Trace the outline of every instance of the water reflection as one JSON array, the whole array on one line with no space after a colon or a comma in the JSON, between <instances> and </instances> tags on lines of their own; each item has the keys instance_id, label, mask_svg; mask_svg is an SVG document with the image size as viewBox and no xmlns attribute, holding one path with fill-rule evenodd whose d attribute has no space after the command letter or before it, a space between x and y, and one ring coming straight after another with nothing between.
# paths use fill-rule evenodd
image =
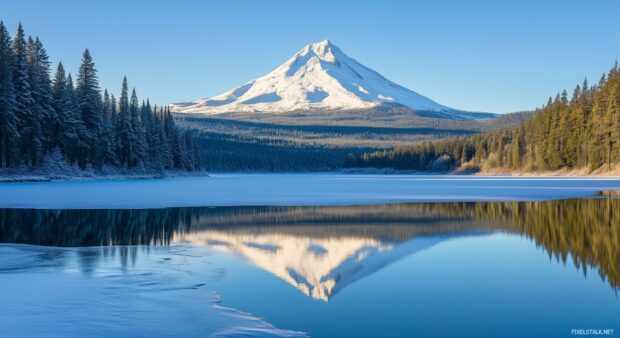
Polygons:
<instances>
[{"instance_id":1,"label":"water reflection","mask_svg":"<svg viewBox=\"0 0 620 338\"><path fill-rule=\"evenodd\" d=\"M215 249L232 253L245 258L257 266L274 274L297 288L311 298L327 301L341 289L350 284L381 269L385 266L404 257L427 248L442 240L444 236L402 241L382 241L377 239L345 235L334 237L313 237L305 235L294 235L283 233L264 233L252 231L244 233L215 230L208 230L203 232L195 233L182 237L194 243L205 243Z\"/></svg>"},{"instance_id":2,"label":"water reflection","mask_svg":"<svg viewBox=\"0 0 620 338\"><path fill-rule=\"evenodd\" d=\"M176 208L133 210L58 210L0 209L0 242L56 246L169 245L175 243L190 243L233 253L272 273L291 284L310 297L327 301L346 286L404 257L425 249L451 237L498 231L523 234L547 251L550 257L566 263L571 262L585 274L592 267L616 290L620 284L620 199L602 199L598 198L537 202L433 203L329 207L254 207ZM87 274L91 261L99 259L90 254L81 258L81 267ZM122 247L124 260L135 260L135 247Z\"/></svg>"}]
</instances>

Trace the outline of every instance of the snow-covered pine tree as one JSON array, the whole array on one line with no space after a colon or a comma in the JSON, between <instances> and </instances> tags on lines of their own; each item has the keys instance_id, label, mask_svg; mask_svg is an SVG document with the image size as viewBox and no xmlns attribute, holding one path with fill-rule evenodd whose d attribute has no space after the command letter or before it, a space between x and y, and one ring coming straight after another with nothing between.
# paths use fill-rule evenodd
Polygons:
<instances>
[{"instance_id":1,"label":"snow-covered pine tree","mask_svg":"<svg viewBox=\"0 0 620 338\"><path fill-rule=\"evenodd\" d=\"M117 152L121 165L130 167L134 160L134 136L129 109L129 97L127 79L128 78L124 77L118 104L119 111L117 117L116 133L117 143Z\"/></svg>"},{"instance_id":2,"label":"snow-covered pine tree","mask_svg":"<svg viewBox=\"0 0 620 338\"><path fill-rule=\"evenodd\" d=\"M62 64L59 64L53 83L54 103L56 107L60 123L58 136L60 146L66 159L72 162L76 162L81 158L79 146L82 141L79 135L83 129L83 125L78 117L77 105L76 103L72 78L70 74L66 75Z\"/></svg>"},{"instance_id":3,"label":"snow-covered pine tree","mask_svg":"<svg viewBox=\"0 0 620 338\"><path fill-rule=\"evenodd\" d=\"M48 55L41 42L38 37L33 40L30 36L28 40L28 57L31 93L33 101L32 111L33 113L33 137L32 144L33 148L31 152L33 166L38 166L41 162L44 151L51 151L53 147L51 141L53 138L52 129L42 127L52 125L56 119L55 113L52 107L52 93L50 77L50 64Z\"/></svg>"},{"instance_id":4,"label":"snow-covered pine tree","mask_svg":"<svg viewBox=\"0 0 620 338\"><path fill-rule=\"evenodd\" d=\"M117 164L117 156L115 151L116 147L115 143L114 128L115 110L112 104L107 88L103 93L102 118L102 123L101 134L99 139L102 144L102 148L103 162L109 164Z\"/></svg>"},{"instance_id":5,"label":"snow-covered pine tree","mask_svg":"<svg viewBox=\"0 0 620 338\"><path fill-rule=\"evenodd\" d=\"M184 130L182 134L183 136L183 149L184 169L189 170L193 170L195 164L194 161L194 151L192 142L191 133L189 130Z\"/></svg>"},{"instance_id":6,"label":"snow-covered pine tree","mask_svg":"<svg viewBox=\"0 0 620 338\"><path fill-rule=\"evenodd\" d=\"M172 169L174 164L173 157L171 149L171 144L168 138L166 131L164 117L164 112L162 107L158 110L156 106L154 110L156 113L156 119L159 126L158 135L160 147L159 153L161 154L161 158L164 169Z\"/></svg>"},{"instance_id":7,"label":"snow-covered pine tree","mask_svg":"<svg viewBox=\"0 0 620 338\"><path fill-rule=\"evenodd\" d=\"M17 33L13 41L14 60L13 65L13 84L15 96L15 101L14 110L19 122L18 129L21 135L19 148L19 158L17 162L20 163L25 159L29 159L32 148L31 141L33 138L33 116L32 109L33 101L31 93L27 55L27 48L25 36L23 28L20 22ZM27 161L25 165L30 165Z\"/></svg>"},{"instance_id":8,"label":"snow-covered pine tree","mask_svg":"<svg viewBox=\"0 0 620 338\"><path fill-rule=\"evenodd\" d=\"M162 159L160 139L159 136L162 126L152 108L148 99L145 104L143 104L142 114L143 118L142 118L146 131L146 139L148 146L148 156L151 169L160 172L164 170L164 164Z\"/></svg>"},{"instance_id":9,"label":"snow-covered pine tree","mask_svg":"<svg viewBox=\"0 0 620 338\"><path fill-rule=\"evenodd\" d=\"M70 157L72 162L77 161L78 165L83 169L86 165L86 158L90 148L88 142L88 132L83 121L71 74L69 73L67 77L67 84L66 88L68 100L68 119L66 123L69 123L65 129L68 142L71 142L71 155Z\"/></svg>"},{"instance_id":10,"label":"snow-covered pine tree","mask_svg":"<svg viewBox=\"0 0 620 338\"><path fill-rule=\"evenodd\" d=\"M117 128L119 116L118 115L118 108L117 101L114 95L111 93L110 98L109 108L111 116L111 134L108 136L112 139L111 141L115 154L115 165L120 164L120 160L118 150L119 149L117 133Z\"/></svg>"},{"instance_id":11,"label":"snow-covered pine tree","mask_svg":"<svg viewBox=\"0 0 620 338\"><path fill-rule=\"evenodd\" d=\"M16 113L15 106L15 95L13 83L13 65L14 59L13 50L11 46L11 38L3 22L0 20L0 168L4 168L14 166L18 156L17 151L20 135L17 128L19 123Z\"/></svg>"},{"instance_id":12,"label":"snow-covered pine tree","mask_svg":"<svg viewBox=\"0 0 620 338\"><path fill-rule=\"evenodd\" d=\"M0 23L0 168L25 166L30 169L38 167L45 156L61 157L72 164L76 163L83 169L90 165L97 168L103 165L122 166L129 168L139 167L153 171L169 169L188 169L197 163L192 153L195 146L188 133L184 134L177 128L169 109L152 109L148 100L140 106L134 89L130 98L125 77L118 107L115 98L106 91L101 94L94 62L88 50L84 51L75 88L70 74L66 75L64 66L60 62L52 82L50 78L50 66L48 54L39 39L30 37L26 40L23 28L20 23L16 38L12 42L4 24Z\"/></svg>"},{"instance_id":13,"label":"snow-covered pine tree","mask_svg":"<svg viewBox=\"0 0 620 338\"><path fill-rule=\"evenodd\" d=\"M130 110L130 117L135 141L134 146L134 160L131 164L131 168L137 166L141 163L146 164L146 160L148 152L146 141L144 128L143 124L141 120L139 103L136 92L135 88L133 88L132 91L129 110Z\"/></svg>"},{"instance_id":14,"label":"snow-covered pine tree","mask_svg":"<svg viewBox=\"0 0 620 338\"><path fill-rule=\"evenodd\" d=\"M183 168L183 155L180 140L179 133L176 127L171 113L167 106L164 110L164 128L168 139L172 157L173 168Z\"/></svg>"},{"instance_id":15,"label":"snow-covered pine tree","mask_svg":"<svg viewBox=\"0 0 620 338\"><path fill-rule=\"evenodd\" d=\"M69 98L67 94L67 79L63 64L60 62L57 67L52 84L52 106L55 112L57 119L53 124L46 126L51 129L54 136L50 141L57 146L60 147L64 155L67 151L67 145L63 137L64 130L67 128L66 122L68 118L69 103Z\"/></svg>"},{"instance_id":16,"label":"snow-covered pine tree","mask_svg":"<svg viewBox=\"0 0 620 338\"><path fill-rule=\"evenodd\" d=\"M82 63L79 69L75 91L79 109L86 131L85 135L86 139L85 143L89 145L89 151L85 157L85 161L97 166L101 164L103 160L101 145L98 138L101 134L102 110L101 94L98 82L97 72L92 58L88 49L85 49L82 59Z\"/></svg>"}]
</instances>

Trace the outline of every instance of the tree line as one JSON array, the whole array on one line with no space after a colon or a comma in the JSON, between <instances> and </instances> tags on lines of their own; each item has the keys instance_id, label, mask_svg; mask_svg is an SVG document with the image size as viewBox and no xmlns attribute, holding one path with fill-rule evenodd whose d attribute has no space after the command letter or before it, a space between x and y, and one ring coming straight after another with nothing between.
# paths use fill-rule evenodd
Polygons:
<instances>
[{"instance_id":1,"label":"tree line","mask_svg":"<svg viewBox=\"0 0 620 338\"><path fill-rule=\"evenodd\" d=\"M32 170L40 168L45 160L62 161L81 169L110 167L134 171L159 172L166 170L198 170L201 164L198 148L190 132L177 127L168 107L151 106L149 100L139 102L135 89L129 90L127 79L123 79L120 96L118 100L106 90L101 91L95 65L88 48L83 53L75 84L72 77L59 62L54 77L50 77L50 62L46 51L38 37L27 37L20 23L16 35L12 40L3 22L0 21L0 169L13 169Z\"/></svg>"},{"instance_id":2,"label":"tree line","mask_svg":"<svg viewBox=\"0 0 620 338\"><path fill-rule=\"evenodd\" d=\"M609 72L603 75L597 84L590 86L585 79L582 85L577 85L570 97L566 90L549 99L546 105L536 110L532 116L522 121L517 127L505 128L471 136L399 147L389 150L373 152L350 158L347 167L367 167L446 171L454 170L518 171L523 172L583 169L591 172L596 170L603 171L615 170L620 164L620 71L617 61Z\"/></svg>"}]
</instances>

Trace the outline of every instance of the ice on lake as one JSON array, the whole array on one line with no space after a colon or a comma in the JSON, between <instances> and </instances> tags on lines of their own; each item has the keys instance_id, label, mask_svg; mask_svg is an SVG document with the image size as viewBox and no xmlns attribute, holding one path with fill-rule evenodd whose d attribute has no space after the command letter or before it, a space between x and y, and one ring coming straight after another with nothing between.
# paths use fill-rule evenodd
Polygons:
<instances>
[{"instance_id":1,"label":"ice on lake","mask_svg":"<svg viewBox=\"0 0 620 338\"><path fill-rule=\"evenodd\" d=\"M219 296L207 288L204 283L221 278L224 272L212 266L204 252L196 252L186 246L160 247L153 248L132 246L73 248L48 247L17 245L0 245L0 294L2 298L0 309L0 336L7 337L218 337L306 337L304 333L287 330L281 330L252 315L219 305Z\"/></svg>"},{"instance_id":2,"label":"ice on lake","mask_svg":"<svg viewBox=\"0 0 620 338\"><path fill-rule=\"evenodd\" d=\"M224 174L207 177L191 177L154 180L106 180L0 183L0 207L11 208L150 208L180 206L238 206L261 205L318 205L375 204L403 202L446 201L510 201L543 200L591 196L603 189L620 189L620 179L616 178L486 177L462 176L367 175L330 174Z\"/></svg>"}]
</instances>

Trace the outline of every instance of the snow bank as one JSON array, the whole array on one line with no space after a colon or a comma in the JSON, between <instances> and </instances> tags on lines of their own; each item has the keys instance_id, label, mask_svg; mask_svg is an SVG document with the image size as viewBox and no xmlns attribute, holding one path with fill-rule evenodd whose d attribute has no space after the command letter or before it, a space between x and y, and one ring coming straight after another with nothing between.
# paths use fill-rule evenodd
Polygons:
<instances>
[{"instance_id":1,"label":"snow bank","mask_svg":"<svg viewBox=\"0 0 620 338\"><path fill-rule=\"evenodd\" d=\"M373 204L405 202L470 201L521 201L584 197L591 197L601 190L620 189L620 179L616 178L482 177L460 176L369 175L319 174L225 174L208 177L183 177L153 180L110 180L0 183L0 208L152 208L182 206L236 206L281 205L338 205Z\"/></svg>"}]
</instances>

